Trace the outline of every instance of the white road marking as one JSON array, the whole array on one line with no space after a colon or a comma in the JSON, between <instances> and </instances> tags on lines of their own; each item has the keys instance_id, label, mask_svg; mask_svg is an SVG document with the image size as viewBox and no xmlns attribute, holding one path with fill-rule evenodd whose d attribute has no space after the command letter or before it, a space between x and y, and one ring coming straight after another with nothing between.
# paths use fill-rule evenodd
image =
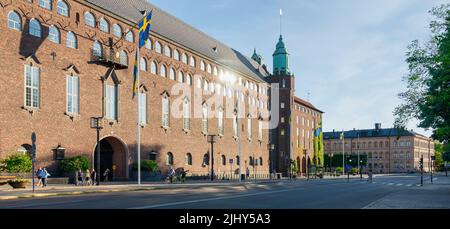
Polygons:
<instances>
[{"instance_id":1,"label":"white road marking","mask_svg":"<svg viewBox=\"0 0 450 229\"><path fill-rule=\"evenodd\" d=\"M394 183L390 183L387 185L391 186L395 184Z\"/></svg>"},{"instance_id":2,"label":"white road marking","mask_svg":"<svg viewBox=\"0 0 450 229\"><path fill-rule=\"evenodd\" d=\"M254 196L270 194L288 192L300 190L304 190L306 188L296 188L294 189L281 190L273 191L263 192L247 194L237 195L227 196L212 198L199 199L195 200L185 201L175 202L163 204L150 205L138 207L128 208L131 209L147 209L164 207L189 204L205 202L212 201L230 199L234 199L244 197Z\"/></svg>"},{"instance_id":3,"label":"white road marking","mask_svg":"<svg viewBox=\"0 0 450 229\"><path fill-rule=\"evenodd\" d=\"M405 186L410 187L412 186L412 184L408 184Z\"/></svg>"},{"instance_id":4,"label":"white road marking","mask_svg":"<svg viewBox=\"0 0 450 229\"><path fill-rule=\"evenodd\" d=\"M404 184L397 184L397 186L402 186Z\"/></svg>"}]
</instances>

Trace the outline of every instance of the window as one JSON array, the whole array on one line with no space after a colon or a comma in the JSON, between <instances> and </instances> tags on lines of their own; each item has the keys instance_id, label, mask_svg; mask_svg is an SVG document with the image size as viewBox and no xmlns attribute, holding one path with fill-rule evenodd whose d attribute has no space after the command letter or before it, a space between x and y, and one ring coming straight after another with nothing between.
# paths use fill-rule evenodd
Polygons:
<instances>
[{"instance_id":1,"label":"window","mask_svg":"<svg viewBox=\"0 0 450 229\"><path fill-rule=\"evenodd\" d=\"M152 48L153 45L151 39L148 39L145 45L146 49L152 50L153 46Z\"/></svg>"},{"instance_id":2,"label":"window","mask_svg":"<svg viewBox=\"0 0 450 229\"><path fill-rule=\"evenodd\" d=\"M11 11L8 16L8 28L20 31L22 30L21 18L20 17L16 12L12 11Z\"/></svg>"},{"instance_id":3,"label":"window","mask_svg":"<svg viewBox=\"0 0 450 229\"><path fill-rule=\"evenodd\" d=\"M85 23L87 26L94 27L96 26L96 20L93 14L89 12L86 12L84 16Z\"/></svg>"},{"instance_id":4,"label":"window","mask_svg":"<svg viewBox=\"0 0 450 229\"><path fill-rule=\"evenodd\" d=\"M33 36L41 38L40 37L42 36L41 31L41 25L39 21L35 19L31 19L30 23L29 24L29 34Z\"/></svg>"},{"instance_id":5,"label":"window","mask_svg":"<svg viewBox=\"0 0 450 229\"><path fill-rule=\"evenodd\" d=\"M173 155L171 152L168 152L166 156L166 165L172 165L174 164L174 160Z\"/></svg>"},{"instance_id":6,"label":"window","mask_svg":"<svg viewBox=\"0 0 450 229\"><path fill-rule=\"evenodd\" d=\"M201 61L201 70L204 71L205 71L206 65L205 67L205 62L203 61Z\"/></svg>"},{"instance_id":7,"label":"window","mask_svg":"<svg viewBox=\"0 0 450 229\"><path fill-rule=\"evenodd\" d=\"M50 26L49 30L49 34L48 39L52 42L58 44L60 43L60 33L58 29L58 28L53 25L51 26Z\"/></svg>"},{"instance_id":8,"label":"window","mask_svg":"<svg viewBox=\"0 0 450 229\"><path fill-rule=\"evenodd\" d=\"M176 74L174 69L172 67L170 70L170 74L169 75L171 80L176 80Z\"/></svg>"},{"instance_id":9,"label":"window","mask_svg":"<svg viewBox=\"0 0 450 229\"><path fill-rule=\"evenodd\" d=\"M70 48L76 49L77 47L77 40L76 35L72 32L68 32L67 35L66 46Z\"/></svg>"},{"instance_id":10,"label":"window","mask_svg":"<svg viewBox=\"0 0 450 229\"><path fill-rule=\"evenodd\" d=\"M220 135L224 135L224 113L222 108L219 109L218 118L218 131Z\"/></svg>"},{"instance_id":11,"label":"window","mask_svg":"<svg viewBox=\"0 0 450 229\"><path fill-rule=\"evenodd\" d=\"M184 102L183 103L183 129L186 130L190 130L190 102L188 98L185 98Z\"/></svg>"},{"instance_id":12,"label":"window","mask_svg":"<svg viewBox=\"0 0 450 229\"><path fill-rule=\"evenodd\" d=\"M59 2L58 0L57 7L57 13L60 15L67 17L69 16L69 8L66 2L65 2L61 0Z\"/></svg>"},{"instance_id":13,"label":"window","mask_svg":"<svg viewBox=\"0 0 450 229\"><path fill-rule=\"evenodd\" d=\"M168 129L170 125L170 109L169 104L170 106L169 97L166 95L164 95L162 99L162 127Z\"/></svg>"},{"instance_id":14,"label":"window","mask_svg":"<svg viewBox=\"0 0 450 229\"><path fill-rule=\"evenodd\" d=\"M263 123L260 119L258 122L258 138L261 142L263 139Z\"/></svg>"},{"instance_id":15,"label":"window","mask_svg":"<svg viewBox=\"0 0 450 229\"><path fill-rule=\"evenodd\" d=\"M106 118L110 120L117 120L118 116L117 103L118 99L117 92L117 86L115 85L106 85Z\"/></svg>"},{"instance_id":16,"label":"window","mask_svg":"<svg viewBox=\"0 0 450 229\"><path fill-rule=\"evenodd\" d=\"M160 42L158 41L156 41L155 46L155 51L160 54L162 53L162 47Z\"/></svg>"},{"instance_id":17,"label":"window","mask_svg":"<svg viewBox=\"0 0 450 229\"><path fill-rule=\"evenodd\" d=\"M213 69L213 73L216 77L218 74L218 72L217 67L214 67Z\"/></svg>"},{"instance_id":18,"label":"window","mask_svg":"<svg viewBox=\"0 0 450 229\"><path fill-rule=\"evenodd\" d=\"M140 97L139 112L139 124L142 125L146 125L147 123L147 94L144 92L140 92L138 96Z\"/></svg>"},{"instance_id":19,"label":"window","mask_svg":"<svg viewBox=\"0 0 450 229\"><path fill-rule=\"evenodd\" d=\"M183 72L180 71L178 74L178 82L183 83L185 82L185 78Z\"/></svg>"},{"instance_id":20,"label":"window","mask_svg":"<svg viewBox=\"0 0 450 229\"><path fill-rule=\"evenodd\" d=\"M165 53L165 56L170 58L171 56L171 51L170 47L166 45L164 51L165 49L164 55Z\"/></svg>"},{"instance_id":21,"label":"window","mask_svg":"<svg viewBox=\"0 0 450 229\"><path fill-rule=\"evenodd\" d=\"M201 165L205 166L209 165L209 160L210 162L209 158L209 154L204 154L203 160L203 164Z\"/></svg>"},{"instance_id":22,"label":"window","mask_svg":"<svg viewBox=\"0 0 450 229\"><path fill-rule=\"evenodd\" d=\"M233 114L233 134L236 138L238 135L238 127L237 129L238 125L238 118L236 114Z\"/></svg>"},{"instance_id":23,"label":"window","mask_svg":"<svg viewBox=\"0 0 450 229\"><path fill-rule=\"evenodd\" d=\"M126 66L128 66L128 56L127 54L123 49L120 53L120 64Z\"/></svg>"},{"instance_id":24,"label":"window","mask_svg":"<svg viewBox=\"0 0 450 229\"><path fill-rule=\"evenodd\" d=\"M40 102L40 72L39 68L31 66L32 65L25 65L25 107L38 108L39 108Z\"/></svg>"},{"instance_id":25,"label":"window","mask_svg":"<svg viewBox=\"0 0 450 229\"><path fill-rule=\"evenodd\" d=\"M79 78L75 76L67 76L66 81L66 112L69 114L78 114L79 112Z\"/></svg>"},{"instance_id":26,"label":"window","mask_svg":"<svg viewBox=\"0 0 450 229\"><path fill-rule=\"evenodd\" d=\"M203 86L203 90L206 91L208 91L209 87L208 81L206 80L204 80Z\"/></svg>"},{"instance_id":27,"label":"window","mask_svg":"<svg viewBox=\"0 0 450 229\"><path fill-rule=\"evenodd\" d=\"M282 104L280 105L282 109L286 106L285 105L284 103L280 103Z\"/></svg>"},{"instance_id":28,"label":"window","mask_svg":"<svg viewBox=\"0 0 450 229\"><path fill-rule=\"evenodd\" d=\"M181 57L182 63L187 64L188 64L188 58L186 54L184 52Z\"/></svg>"},{"instance_id":29,"label":"window","mask_svg":"<svg viewBox=\"0 0 450 229\"><path fill-rule=\"evenodd\" d=\"M202 112L202 132L205 134L209 133L208 132L208 108L206 102L204 105L203 103Z\"/></svg>"},{"instance_id":30,"label":"window","mask_svg":"<svg viewBox=\"0 0 450 229\"><path fill-rule=\"evenodd\" d=\"M100 30L106 33L109 33L110 28L109 27L109 22L103 18L100 19L100 25L99 23Z\"/></svg>"},{"instance_id":31,"label":"window","mask_svg":"<svg viewBox=\"0 0 450 229\"><path fill-rule=\"evenodd\" d=\"M185 159L185 164L188 165L192 165L192 157L191 153L187 153Z\"/></svg>"},{"instance_id":32,"label":"window","mask_svg":"<svg viewBox=\"0 0 450 229\"><path fill-rule=\"evenodd\" d=\"M115 24L113 26L113 35L116 37L121 38L122 36L122 28L119 26L121 25Z\"/></svg>"},{"instance_id":33,"label":"window","mask_svg":"<svg viewBox=\"0 0 450 229\"><path fill-rule=\"evenodd\" d=\"M252 137L252 122L251 117L248 117L247 122L247 130L248 138L251 139Z\"/></svg>"},{"instance_id":34,"label":"window","mask_svg":"<svg viewBox=\"0 0 450 229\"><path fill-rule=\"evenodd\" d=\"M222 166L226 166L226 157L227 156L223 155L222 154L221 159Z\"/></svg>"},{"instance_id":35,"label":"window","mask_svg":"<svg viewBox=\"0 0 450 229\"><path fill-rule=\"evenodd\" d=\"M52 1L50 0L39 0L38 5L43 8L50 10L52 9Z\"/></svg>"},{"instance_id":36,"label":"window","mask_svg":"<svg viewBox=\"0 0 450 229\"><path fill-rule=\"evenodd\" d=\"M240 157L238 156L236 156L236 165L240 165Z\"/></svg>"},{"instance_id":37,"label":"window","mask_svg":"<svg viewBox=\"0 0 450 229\"><path fill-rule=\"evenodd\" d=\"M189 63L191 67L194 67L195 69L196 65L196 60L192 55L190 58L190 63Z\"/></svg>"},{"instance_id":38,"label":"window","mask_svg":"<svg viewBox=\"0 0 450 229\"><path fill-rule=\"evenodd\" d=\"M151 73L156 75L157 73L157 63L154 61L152 61L151 66L151 70L150 68Z\"/></svg>"},{"instance_id":39,"label":"window","mask_svg":"<svg viewBox=\"0 0 450 229\"><path fill-rule=\"evenodd\" d=\"M147 71L147 60L146 62L145 58L141 58L140 62L140 66L139 66L141 71Z\"/></svg>"},{"instance_id":40,"label":"window","mask_svg":"<svg viewBox=\"0 0 450 229\"><path fill-rule=\"evenodd\" d=\"M179 51L175 49L174 51L173 58L178 61L180 60L180 58Z\"/></svg>"},{"instance_id":41,"label":"window","mask_svg":"<svg viewBox=\"0 0 450 229\"><path fill-rule=\"evenodd\" d=\"M102 55L102 45L97 41L95 41L93 45L93 55L97 57L101 57Z\"/></svg>"},{"instance_id":42,"label":"window","mask_svg":"<svg viewBox=\"0 0 450 229\"><path fill-rule=\"evenodd\" d=\"M132 31L128 30L127 30L125 38L128 42L134 42L134 35Z\"/></svg>"},{"instance_id":43,"label":"window","mask_svg":"<svg viewBox=\"0 0 450 229\"><path fill-rule=\"evenodd\" d=\"M212 72L212 68L210 64L208 64L207 67L207 71L210 75Z\"/></svg>"},{"instance_id":44,"label":"window","mask_svg":"<svg viewBox=\"0 0 450 229\"><path fill-rule=\"evenodd\" d=\"M160 74L162 77L166 78L167 76L167 68L163 65L161 65Z\"/></svg>"},{"instance_id":45,"label":"window","mask_svg":"<svg viewBox=\"0 0 450 229\"><path fill-rule=\"evenodd\" d=\"M189 74L187 77L186 82L188 85L192 85L192 76Z\"/></svg>"},{"instance_id":46,"label":"window","mask_svg":"<svg viewBox=\"0 0 450 229\"><path fill-rule=\"evenodd\" d=\"M249 164L250 166L254 166L254 161L253 157L250 156L249 159Z\"/></svg>"}]
</instances>

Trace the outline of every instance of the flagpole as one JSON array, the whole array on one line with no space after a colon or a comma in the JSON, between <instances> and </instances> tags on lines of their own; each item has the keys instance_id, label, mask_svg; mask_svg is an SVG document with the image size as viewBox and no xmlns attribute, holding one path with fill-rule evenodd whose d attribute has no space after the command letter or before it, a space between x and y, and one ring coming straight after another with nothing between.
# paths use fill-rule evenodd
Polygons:
<instances>
[{"instance_id":1,"label":"flagpole","mask_svg":"<svg viewBox=\"0 0 450 229\"><path fill-rule=\"evenodd\" d=\"M343 146L342 150L343 154L343 175L345 175L345 136L344 132L345 133L343 129L342 134L342 138Z\"/></svg>"},{"instance_id":2,"label":"flagpole","mask_svg":"<svg viewBox=\"0 0 450 229\"><path fill-rule=\"evenodd\" d=\"M141 185L141 149L140 140L141 136L140 115L140 102L141 98L139 92L140 79L139 75L140 69L139 48L139 44L138 44L136 52L137 52L137 58L136 62L137 68L137 86L136 84L137 90L137 98L138 96L137 103L138 103L137 108L137 151L138 169L138 185Z\"/></svg>"}]
</instances>

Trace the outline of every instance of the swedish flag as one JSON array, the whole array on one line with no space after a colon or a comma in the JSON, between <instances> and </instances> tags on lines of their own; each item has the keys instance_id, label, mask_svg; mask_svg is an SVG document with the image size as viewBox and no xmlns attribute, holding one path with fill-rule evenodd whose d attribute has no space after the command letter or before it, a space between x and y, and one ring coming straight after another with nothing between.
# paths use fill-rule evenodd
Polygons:
<instances>
[{"instance_id":1,"label":"swedish flag","mask_svg":"<svg viewBox=\"0 0 450 229\"><path fill-rule=\"evenodd\" d=\"M140 21L139 26L139 48L142 48L146 43L149 38L150 34L151 25L152 21L152 15L153 11L152 11L148 14Z\"/></svg>"}]
</instances>

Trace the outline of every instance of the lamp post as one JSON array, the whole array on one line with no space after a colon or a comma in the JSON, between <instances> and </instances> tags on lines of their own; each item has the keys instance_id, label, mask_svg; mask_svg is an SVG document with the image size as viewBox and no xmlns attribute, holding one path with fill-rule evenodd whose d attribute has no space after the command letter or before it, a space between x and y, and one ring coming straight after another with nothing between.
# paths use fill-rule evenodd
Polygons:
<instances>
[{"instance_id":1,"label":"lamp post","mask_svg":"<svg viewBox=\"0 0 450 229\"><path fill-rule=\"evenodd\" d=\"M96 165L94 165L96 173L96 184L99 185L100 185L100 131L103 127L102 126L102 117L92 117L90 120L90 126L92 129L96 129L97 133L97 138L96 157Z\"/></svg>"},{"instance_id":2,"label":"lamp post","mask_svg":"<svg viewBox=\"0 0 450 229\"><path fill-rule=\"evenodd\" d=\"M360 174L360 180L362 180L362 168L363 160L358 161L360 162L360 166L359 169L360 171L359 170Z\"/></svg>"},{"instance_id":3,"label":"lamp post","mask_svg":"<svg viewBox=\"0 0 450 229\"><path fill-rule=\"evenodd\" d=\"M208 143L212 144L211 145L211 181L215 180L214 179L214 143L218 142L217 141L217 135L208 135L207 138Z\"/></svg>"}]
</instances>

